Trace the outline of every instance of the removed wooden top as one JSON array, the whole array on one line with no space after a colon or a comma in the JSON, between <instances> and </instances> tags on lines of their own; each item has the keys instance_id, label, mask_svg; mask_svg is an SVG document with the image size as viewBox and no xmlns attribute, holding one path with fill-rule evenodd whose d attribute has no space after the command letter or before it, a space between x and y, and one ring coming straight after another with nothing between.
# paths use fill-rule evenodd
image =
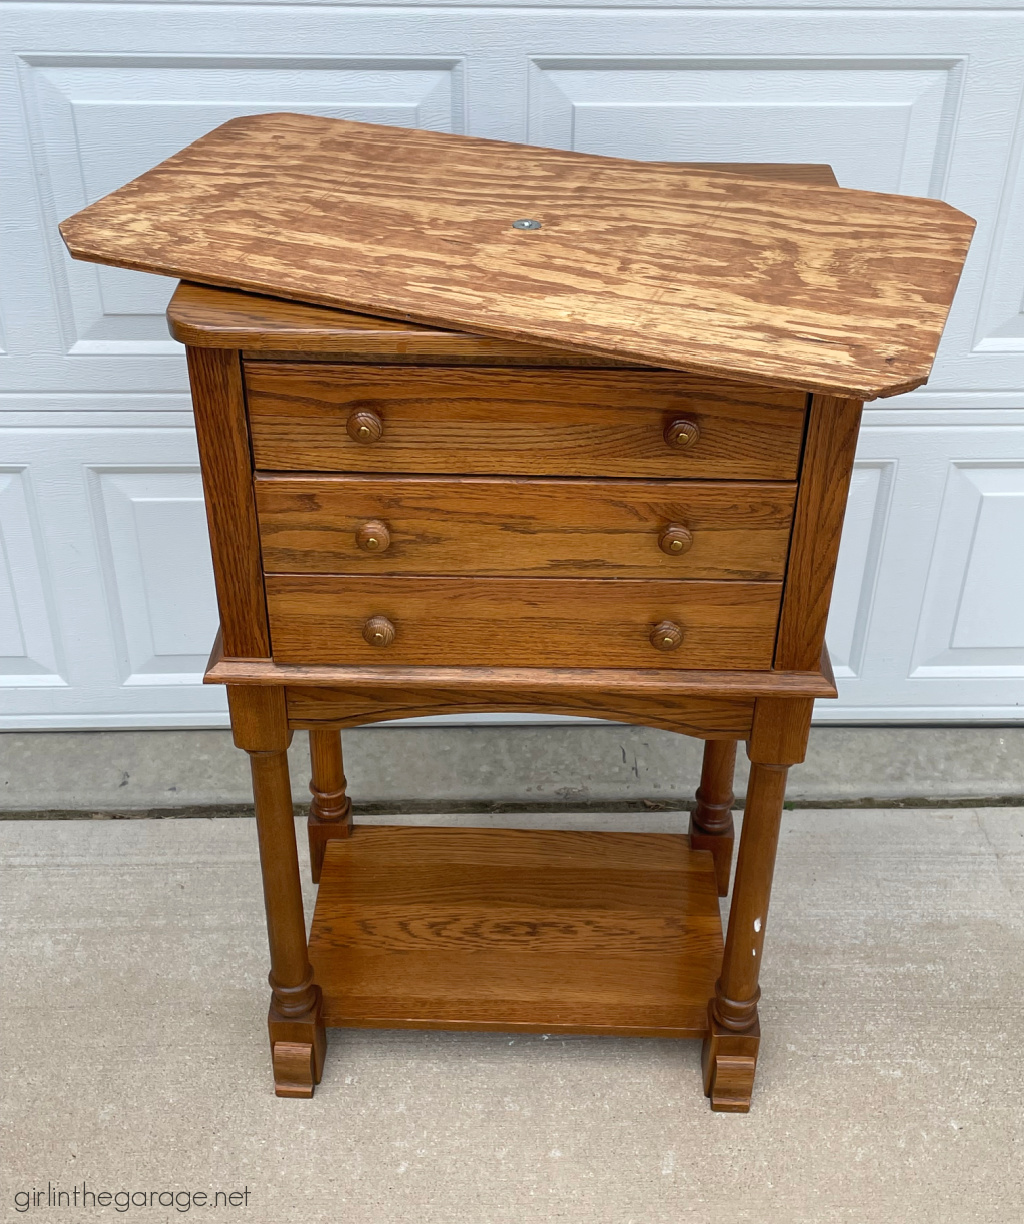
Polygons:
<instances>
[{"instance_id":1,"label":"removed wooden top","mask_svg":"<svg viewBox=\"0 0 1024 1224\"><path fill-rule=\"evenodd\" d=\"M72 256L295 300L658 366L868 399L908 390L926 381L973 229L973 221L942 202L737 176L714 170L625 161L493 141L292 114L269 114L231 120L149 172L64 222L60 229ZM540 220L540 230L513 229L518 219Z\"/></svg>"},{"instance_id":2,"label":"removed wooden top","mask_svg":"<svg viewBox=\"0 0 1024 1224\"><path fill-rule=\"evenodd\" d=\"M408 359L477 364L513 362L534 365L626 366L631 363L565 350L359 314L183 281L178 285L166 312L172 337L188 345L200 347L238 347L251 353L292 349L304 355L319 353L378 361ZM837 186L832 168L823 164L736 163L663 163L677 172L681 169L730 173L740 176Z\"/></svg>"}]
</instances>

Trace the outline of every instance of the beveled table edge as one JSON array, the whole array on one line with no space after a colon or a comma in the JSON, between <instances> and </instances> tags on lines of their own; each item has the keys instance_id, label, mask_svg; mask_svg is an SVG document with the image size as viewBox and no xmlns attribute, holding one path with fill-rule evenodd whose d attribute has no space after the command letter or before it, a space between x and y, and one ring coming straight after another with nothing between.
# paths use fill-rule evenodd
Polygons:
<instances>
[{"instance_id":1,"label":"beveled table edge","mask_svg":"<svg viewBox=\"0 0 1024 1224\"><path fill-rule=\"evenodd\" d=\"M685 673L670 670L617 668L587 669L583 668L352 666L277 664L271 659L233 658L223 655L219 631L202 681L207 684L320 687L354 690L371 685L374 689L457 688L470 692L475 688L506 691L571 688L605 693L623 691L682 696L832 698L839 696L826 647L823 651L819 671L696 670Z\"/></svg>"}]
</instances>

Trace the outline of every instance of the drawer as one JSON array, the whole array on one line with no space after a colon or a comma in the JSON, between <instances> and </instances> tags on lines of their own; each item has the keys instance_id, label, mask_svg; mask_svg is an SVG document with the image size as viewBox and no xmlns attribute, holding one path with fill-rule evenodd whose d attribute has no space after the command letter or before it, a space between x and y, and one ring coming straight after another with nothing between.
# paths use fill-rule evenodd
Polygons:
<instances>
[{"instance_id":1,"label":"drawer","mask_svg":"<svg viewBox=\"0 0 1024 1224\"><path fill-rule=\"evenodd\" d=\"M714 382L668 371L616 371L399 368L306 363L246 362L245 369L250 424L256 468L275 470L393 472L792 480L797 474L806 398L803 393Z\"/></svg>"},{"instance_id":2,"label":"drawer","mask_svg":"<svg viewBox=\"0 0 1024 1224\"><path fill-rule=\"evenodd\" d=\"M412 477L383 479L366 476L260 476L255 480L263 565L269 572L318 573L621 577L772 580L783 577L796 485L780 483L571 480Z\"/></svg>"},{"instance_id":3,"label":"drawer","mask_svg":"<svg viewBox=\"0 0 1024 1224\"><path fill-rule=\"evenodd\" d=\"M622 579L475 579L288 575L272 574L265 577L274 661L287 664L454 666L595 667L729 669L763 669L771 666L781 591L780 583L649 581ZM651 634L661 624L657 641L681 639L674 649L656 649ZM374 629L380 634L383 647L367 643Z\"/></svg>"}]
</instances>

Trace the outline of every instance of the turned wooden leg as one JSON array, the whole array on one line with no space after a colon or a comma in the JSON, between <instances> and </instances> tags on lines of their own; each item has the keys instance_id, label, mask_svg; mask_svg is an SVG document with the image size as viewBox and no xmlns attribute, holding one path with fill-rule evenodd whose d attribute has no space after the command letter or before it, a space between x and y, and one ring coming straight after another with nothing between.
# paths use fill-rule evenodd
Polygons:
<instances>
[{"instance_id":1,"label":"turned wooden leg","mask_svg":"<svg viewBox=\"0 0 1024 1224\"><path fill-rule=\"evenodd\" d=\"M760 1036L757 1008L760 993L758 982L770 893L788 770L788 766L752 763L745 807L721 975L709 1007L709 1032L704 1041L702 1059L705 1092L710 1098L713 1111L745 1112L749 1110Z\"/></svg>"},{"instance_id":2,"label":"turned wooden leg","mask_svg":"<svg viewBox=\"0 0 1024 1224\"><path fill-rule=\"evenodd\" d=\"M285 751L250 752L270 950L272 999L268 1019L277 1096L311 1097L321 1075L327 1042L322 1021L320 988L313 983L313 973L308 956L287 755Z\"/></svg>"},{"instance_id":3,"label":"turned wooden leg","mask_svg":"<svg viewBox=\"0 0 1024 1224\"><path fill-rule=\"evenodd\" d=\"M336 729L314 729L309 731L312 779L310 785L312 799L307 825L312 879L317 884L319 880L327 841L350 836L352 831L351 802L346 793L346 779L344 775L340 731Z\"/></svg>"},{"instance_id":4,"label":"turned wooden leg","mask_svg":"<svg viewBox=\"0 0 1024 1224\"><path fill-rule=\"evenodd\" d=\"M713 855L719 896L724 896L728 893L734 841L734 828L732 809L734 800L733 787L737 742L729 740L708 740L705 744L701 780L696 796L696 806L690 817L689 830L689 842L692 849L710 851Z\"/></svg>"},{"instance_id":5,"label":"turned wooden leg","mask_svg":"<svg viewBox=\"0 0 1024 1224\"><path fill-rule=\"evenodd\" d=\"M320 987L314 984L308 953L287 755L291 734L287 726L283 689L227 686L235 743L250 755L271 964L269 979L272 995L268 1018L276 1094L285 1097L311 1097L322 1073L326 1044Z\"/></svg>"}]
</instances>

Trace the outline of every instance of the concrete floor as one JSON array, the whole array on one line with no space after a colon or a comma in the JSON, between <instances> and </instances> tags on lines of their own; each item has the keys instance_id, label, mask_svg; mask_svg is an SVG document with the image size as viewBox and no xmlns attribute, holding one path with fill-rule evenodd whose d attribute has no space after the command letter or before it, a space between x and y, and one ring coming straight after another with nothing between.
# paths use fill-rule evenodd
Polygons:
<instances>
[{"instance_id":1,"label":"concrete floor","mask_svg":"<svg viewBox=\"0 0 1024 1224\"><path fill-rule=\"evenodd\" d=\"M363 727L343 733L346 771L353 802L414 811L450 811L449 804L482 810L495 803L548 807L650 801L674 804L691 802L700 774L702 742L689 737L648 728L595 723L562 725ZM10 732L0 737L0 816L9 812L141 811L251 804L251 785L246 755L233 747L230 731L175 731ZM832 805L966 802L975 806L1000 802L1024 804L1024 725L952 727L813 727L806 762L790 770L786 800L802 806ZM309 764L306 734L297 733L290 752L295 800L308 801ZM746 758L739 750L736 796L745 790Z\"/></svg>"},{"instance_id":2,"label":"concrete floor","mask_svg":"<svg viewBox=\"0 0 1024 1224\"><path fill-rule=\"evenodd\" d=\"M747 1116L710 1114L700 1090L696 1042L397 1032L332 1032L325 1078L313 1101L280 1101L272 1095L265 1032L265 948L254 831L251 820L18 821L1 824L6 925L3 1007L5 1159L0 1194L2 1218L181 1220L172 1208L16 1210L16 1193L86 1183L91 1190L250 1190L248 1206L220 1209L257 1224L672 1224L690 1222L1001 1224L1021 1219L1024 1064L1020 1001L1024 994L1024 809L794 811L786 814L762 978L764 1042L753 1111ZM678 829L675 815L501 817L519 826ZM458 816L451 823L499 823L499 818Z\"/></svg>"}]
</instances>

